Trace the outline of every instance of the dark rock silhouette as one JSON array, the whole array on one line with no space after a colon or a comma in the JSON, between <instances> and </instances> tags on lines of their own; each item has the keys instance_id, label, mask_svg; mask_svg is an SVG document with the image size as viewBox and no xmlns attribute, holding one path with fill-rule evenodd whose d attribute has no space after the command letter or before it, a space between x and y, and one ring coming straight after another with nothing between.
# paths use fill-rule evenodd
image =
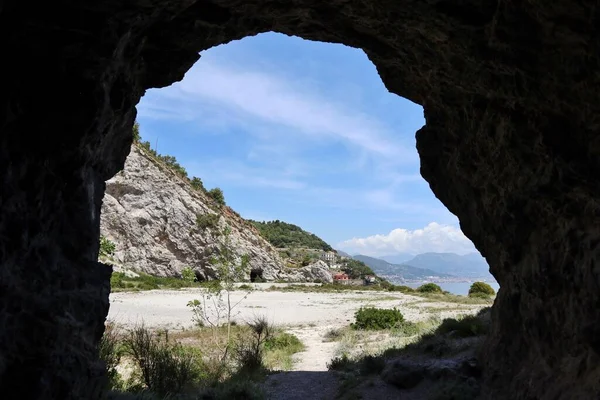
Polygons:
<instances>
[{"instance_id":1,"label":"dark rock silhouette","mask_svg":"<svg viewBox=\"0 0 600 400\"><path fill-rule=\"evenodd\" d=\"M342 43L363 49L375 65L387 89L423 106L427 124L416 133L422 173L437 197L460 219L462 229L486 258L501 288L493 309L493 328L484 350L485 399L589 399L598 397L600 338L599 206L600 184L600 15L597 1L558 1L338 0L325 1L233 0L165 0L28 2L7 0L0 5L2 64L0 96L0 393L22 399L98 399L104 380L95 345L102 334L108 308L109 268L97 262L100 212L105 181L121 169L131 146L135 107L146 88L166 86L182 78L203 49L270 30L314 40Z\"/></svg>"}]
</instances>

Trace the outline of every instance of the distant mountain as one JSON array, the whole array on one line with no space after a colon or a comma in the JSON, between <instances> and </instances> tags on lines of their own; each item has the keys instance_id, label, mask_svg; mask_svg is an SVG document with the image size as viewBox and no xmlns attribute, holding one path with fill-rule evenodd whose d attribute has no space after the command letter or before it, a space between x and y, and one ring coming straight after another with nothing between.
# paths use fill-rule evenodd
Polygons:
<instances>
[{"instance_id":1,"label":"distant mountain","mask_svg":"<svg viewBox=\"0 0 600 400\"><path fill-rule=\"evenodd\" d=\"M343 251L339 250L335 250L339 256L347 257L351 258L352 256L349 254Z\"/></svg>"},{"instance_id":2,"label":"distant mountain","mask_svg":"<svg viewBox=\"0 0 600 400\"><path fill-rule=\"evenodd\" d=\"M420 268L404 264L393 264L381 259L371 257L362 255L354 255L353 259L361 261L372 269L377 275L384 276L397 276L404 280L416 280L431 279L432 277L441 278L448 278L452 277L451 275L437 272L430 269Z\"/></svg>"},{"instance_id":3,"label":"distant mountain","mask_svg":"<svg viewBox=\"0 0 600 400\"><path fill-rule=\"evenodd\" d=\"M482 278L493 279L493 277L489 272L489 267L486 260L479 253L471 253L463 256L453 253L425 253L418 255L411 259L406 261L405 264L415 267L420 268L430 269L439 273L450 274L458 277L477 278Z\"/></svg>"},{"instance_id":4,"label":"distant mountain","mask_svg":"<svg viewBox=\"0 0 600 400\"><path fill-rule=\"evenodd\" d=\"M409 260L413 259L415 256L415 254L405 253L399 253L399 254L383 256L379 257L379 258L392 264L402 264Z\"/></svg>"}]
</instances>

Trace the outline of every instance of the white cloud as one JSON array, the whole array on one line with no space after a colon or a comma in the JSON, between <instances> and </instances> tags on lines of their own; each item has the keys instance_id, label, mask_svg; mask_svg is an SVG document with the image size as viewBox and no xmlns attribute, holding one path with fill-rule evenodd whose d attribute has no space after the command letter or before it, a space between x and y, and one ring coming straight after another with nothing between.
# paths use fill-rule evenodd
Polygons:
<instances>
[{"instance_id":1,"label":"white cloud","mask_svg":"<svg viewBox=\"0 0 600 400\"><path fill-rule=\"evenodd\" d=\"M355 238L344 241L338 244L338 249L354 254L358 253L370 256L378 256L391 255L399 253L409 253L416 254L428 252L452 252L460 254L464 254L476 251L475 247L469 239L464 235L460 229L450 225L441 225L435 222L431 222L422 229L412 230L400 229L395 229L386 235L379 234L363 238Z\"/></svg>"},{"instance_id":2,"label":"white cloud","mask_svg":"<svg viewBox=\"0 0 600 400\"><path fill-rule=\"evenodd\" d=\"M398 134L377 120L357 109L353 109L343 105L343 99L334 99L319 92L317 88L306 82L297 82L293 79L279 76L272 71L252 71L215 60L208 53L188 72L182 81L159 91L150 91L139 107L140 115L151 118L171 118L179 120L197 119L203 124L213 120L215 111L220 113L218 121L244 127L247 132L261 130L263 137L267 130L271 137L286 135L299 135L305 139L318 140L328 139L341 142L375 155L392 159L396 163L416 163L418 159L415 149L398 141ZM271 128L266 130L265 125Z\"/></svg>"}]
</instances>

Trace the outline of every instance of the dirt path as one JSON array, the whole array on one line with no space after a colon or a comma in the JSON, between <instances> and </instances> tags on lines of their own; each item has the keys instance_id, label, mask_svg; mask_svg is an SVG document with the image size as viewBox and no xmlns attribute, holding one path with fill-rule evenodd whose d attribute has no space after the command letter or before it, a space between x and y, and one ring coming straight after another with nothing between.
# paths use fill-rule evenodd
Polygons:
<instances>
[{"instance_id":1,"label":"dirt path","mask_svg":"<svg viewBox=\"0 0 600 400\"><path fill-rule=\"evenodd\" d=\"M264 387L268 400L303 400L307 399L326 400L335 398L338 388L338 379L334 374L327 371L327 365L335 355L336 342L324 342L325 333L330 329L343 326L337 323L336 325L306 326L286 329L286 331L295 335L306 345L305 351L298 353L294 356L295 362L293 370L272 375L267 380Z\"/></svg>"}]
</instances>

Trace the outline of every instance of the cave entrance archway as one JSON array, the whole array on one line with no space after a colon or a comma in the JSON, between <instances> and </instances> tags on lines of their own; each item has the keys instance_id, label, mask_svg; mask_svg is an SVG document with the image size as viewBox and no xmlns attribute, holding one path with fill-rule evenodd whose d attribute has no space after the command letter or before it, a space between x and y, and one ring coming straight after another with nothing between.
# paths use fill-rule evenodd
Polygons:
<instances>
[{"instance_id":1,"label":"cave entrance archway","mask_svg":"<svg viewBox=\"0 0 600 400\"><path fill-rule=\"evenodd\" d=\"M100 338L108 308L109 272L98 263L99 213L105 181L121 169L129 148L136 104L146 88L166 86L179 79L197 59L199 51L246 36L271 31L362 48L375 65L388 90L424 106L426 125L416 134L422 174L435 194L460 220L462 229L486 258L501 287L493 312L493 329L485 349L486 389L492 399L596 398L598 394L600 338L598 250L600 152L599 139L600 91L597 70L600 60L597 38L600 24L596 2L461 2L413 0L393 3L376 0L283 3L272 0L144 3L140 2L48 3L35 5L13 0L5 1L0 12L3 55L12 62L5 64L0 95L0 195L0 320L0 392L21 394L21 398L97 398L103 385L94 347Z\"/></svg>"}]
</instances>

